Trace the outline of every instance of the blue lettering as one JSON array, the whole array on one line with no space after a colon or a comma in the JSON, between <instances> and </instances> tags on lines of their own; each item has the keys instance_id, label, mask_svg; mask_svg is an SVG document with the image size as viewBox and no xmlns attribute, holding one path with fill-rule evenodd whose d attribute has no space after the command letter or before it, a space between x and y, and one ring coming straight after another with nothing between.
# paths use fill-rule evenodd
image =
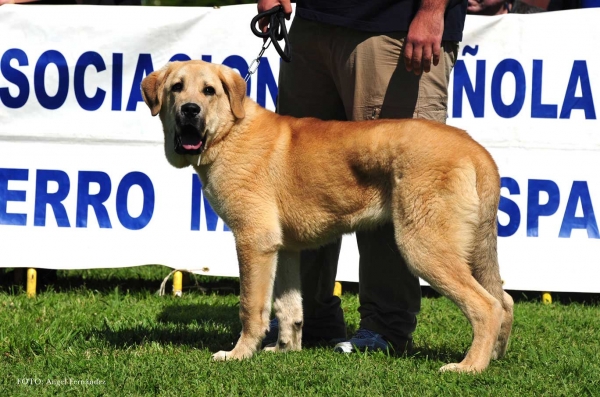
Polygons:
<instances>
[{"instance_id":1,"label":"blue lettering","mask_svg":"<svg viewBox=\"0 0 600 397\"><path fill-rule=\"evenodd\" d=\"M560 200L560 194L558 186L555 182L548 180L528 180L528 187L527 214L527 236L534 237L538 237L539 216L551 216L557 211ZM540 204L539 200L541 191L547 192L549 198L547 204Z\"/></svg>"},{"instance_id":2,"label":"blue lettering","mask_svg":"<svg viewBox=\"0 0 600 397\"><path fill-rule=\"evenodd\" d=\"M34 226L46 226L46 210L48 205L53 209L57 224L60 227L70 227L70 223L64 206L61 202L68 196L70 189L70 181L68 176L64 171L54 170L37 170L36 175L36 183L34 215ZM48 181L55 181L58 185L58 190L54 193L48 193Z\"/></svg>"},{"instance_id":3,"label":"blue lettering","mask_svg":"<svg viewBox=\"0 0 600 397\"><path fill-rule=\"evenodd\" d=\"M122 106L123 75L123 53L113 53L112 78L112 102L111 109L114 111L120 111Z\"/></svg>"},{"instance_id":4,"label":"blue lettering","mask_svg":"<svg viewBox=\"0 0 600 397\"><path fill-rule=\"evenodd\" d=\"M600 239L600 236L593 208L587 182L583 181L574 181L571 189L559 235L559 237L566 238L570 238L572 229L583 229L587 230L588 238ZM576 217L575 214L579 200L581 201L583 213L583 217Z\"/></svg>"},{"instance_id":5,"label":"blue lettering","mask_svg":"<svg viewBox=\"0 0 600 397\"><path fill-rule=\"evenodd\" d=\"M169 62L180 61L188 61L192 59L188 56L188 55L179 53L174 55L169 59Z\"/></svg>"},{"instance_id":6,"label":"blue lettering","mask_svg":"<svg viewBox=\"0 0 600 397\"><path fill-rule=\"evenodd\" d=\"M574 61L574 62L564 99L560 115L561 120L570 118L571 112L574 109L584 109L585 119L596 119L595 111L586 61L581 61ZM579 81L581 84L582 97L576 97L575 95L578 84Z\"/></svg>"},{"instance_id":7,"label":"blue lettering","mask_svg":"<svg viewBox=\"0 0 600 397\"><path fill-rule=\"evenodd\" d=\"M111 190L111 180L107 173L96 171L80 171L78 178L77 207L76 205L76 227L87 227L88 215L88 207L90 206L94 209L100 228L112 228L110 220L104 203L109 197ZM99 185L99 192L93 195L89 193L89 188L91 183L95 183Z\"/></svg>"},{"instance_id":8,"label":"blue lettering","mask_svg":"<svg viewBox=\"0 0 600 397\"><path fill-rule=\"evenodd\" d=\"M557 118L557 110L558 106L553 104L542 104L542 82L543 60L533 60L532 92L531 115L532 118Z\"/></svg>"},{"instance_id":9,"label":"blue lettering","mask_svg":"<svg viewBox=\"0 0 600 397\"><path fill-rule=\"evenodd\" d=\"M493 106L497 114L504 118L511 118L515 116L519 113L523 106L525 98L526 84L524 71L520 63L514 59L505 59L500 62L494 71L491 84L491 97ZM511 105L506 105L502 99L502 82L503 78L506 73L512 73L516 81L515 96Z\"/></svg>"},{"instance_id":10,"label":"blue lettering","mask_svg":"<svg viewBox=\"0 0 600 397\"><path fill-rule=\"evenodd\" d=\"M69 71L66 59L61 53L55 50L48 50L41 55L36 64L34 74L34 90L37 98L41 106L50 110L55 110L62 106L66 100L69 88ZM58 89L56 94L52 97L47 94L45 84L45 73L46 69L49 64L55 64L58 69Z\"/></svg>"},{"instance_id":11,"label":"blue lettering","mask_svg":"<svg viewBox=\"0 0 600 397\"><path fill-rule=\"evenodd\" d=\"M202 187L201 182L197 174L192 174L192 197L191 220L191 231L200 231L201 213L201 203L204 202L204 211L206 219L208 231L215 231L217 226L218 216L211 207L207 199L202 194ZM228 226L224 224L224 231L230 231Z\"/></svg>"},{"instance_id":12,"label":"blue lettering","mask_svg":"<svg viewBox=\"0 0 600 397\"><path fill-rule=\"evenodd\" d=\"M0 168L0 224L5 225L14 225L25 226L27 215L23 214L7 213L7 205L8 201L13 201L24 202L26 199L26 191L14 190L8 190L8 180L24 181L28 180L28 169L10 169Z\"/></svg>"},{"instance_id":13,"label":"blue lettering","mask_svg":"<svg viewBox=\"0 0 600 397\"><path fill-rule=\"evenodd\" d=\"M202 196L201 191L201 183L197 174L192 174L192 196L191 221L191 231L200 231L201 211L201 200Z\"/></svg>"},{"instance_id":14,"label":"blue lettering","mask_svg":"<svg viewBox=\"0 0 600 397\"><path fill-rule=\"evenodd\" d=\"M580 60L574 61L561 110L559 116L557 104L542 104L543 66L544 60L533 60L532 77L531 110L531 117L548 119L557 118L566 119L570 118L573 109L583 109L586 119L596 119L594 103L586 60ZM519 114L523 107L527 89L527 83L523 67L516 59L503 59L495 68L491 81L491 99L494 110L500 116L504 118L512 118ZM484 117L485 95L485 74L486 60L476 60L475 86L471 80L467 71L464 60L458 60L453 71L452 117L459 118L463 116L463 90L467 98L472 111L475 118ZM504 103L502 96L502 85L504 77L507 73L511 73L515 79L515 94L511 103ZM579 86L581 91L581 96L575 96ZM477 53L470 51L466 52L472 55Z\"/></svg>"},{"instance_id":15,"label":"blue lettering","mask_svg":"<svg viewBox=\"0 0 600 397\"><path fill-rule=\"evenodd\" d=\"M103 59L98 53L89 51L82 54L76 63L74 74L74 90L77 101L84 110L93 111L99 109L103 102L106 95L105 91L97 87L96 94L92 97L88 97L85 92L85 87L84 82L85 72L88 66L94 66L99 73L107 69Z\"/></svg>"},{"instance_id":16,"label":"blue lettering","mask_svg":"<svg viewBox=\"0 0 600 397\"><path fill-rule=\"evenodd\" d=\"M514 235L518 229L521 219L521 214L518 205L513 201L502 196L501 195L499 205L499 210L509 215L509 221L507 225L503 225L498 222L498 237L508 237ZM507 188L510 195L516 195L520 194L520 189L516 180L506 177L501 177L501 188Z\"/></svg>"},{"instance_id":17,"label":"blue lettering","mask_svg":"<svg viewBox=\"0 0 600 397\"><path fill-rule=\"evenodd\" d=\"M0 87L0 100L6 107L15 109L24 106L28 99L30 91L29 83L25 74L11 66L10 63L12 59L16 59L19 66L28 66L28 58L24 51L17 49L8 49L3 55L0 61L0 70L7 81L14 84L18 87L19 91L18 95L15 97L11 97L8 87Z\"/></svg>"},{"instance_id":18,"label":"blue lettering","mask_svg":"<svg viewBox=\"0 0 600 397\"><path fill-rule=\"evenodd\" d=\"M266 108L266 95L267 87L271 95L271 98L274 104L276 104L278 91L277 83L274 76L268 60L268 58L262 58L257 71L257 103L262 106Z\"/></svg>"},{"instance_id":19,"label":"blue lettering","mask_svg":"<svg viewBox=\"0 0 600 397\"><path fill-rule=\"evenodd\" d=\"M126 111L135 111L137 106L138 101L143 103L143 99L141 93L141 83L143 78L154 71L151 55L149 54L140 54L134 75L133 81L128 102L126 107Z\"/></svg>"},{"instance_id":20,"label":"blue lettering","mask_svg":"<svg viewBox=\"0 0 600 397\"><path fill-rule=\"evenodd\" d=\"M116 205L117 215L120 222L124 227L130 230L139 230L148 225L153 215L155 199L154 187L150 179L146 174L139 172L131 172L124 176L119 185L117 190L116 201ZM143 194L143 204L141 214L135 218L130 215L127 206L127 202L129 191L133 185L137 185L141 187Z\"/></svg>"},{"instance_id":21,"label":"blue lettering","mask_svg":"<svg viewBox=\"0 0 600 397\"><path fill-rule=\"evenodd\" d=\"M462 117L463 100L462 92L464 91L473 112L474 118L479 118L484 117L485 91L485 60L476 60L476 67L475 88L469 77L465 64L463 60L458 60L455 65L454 69L453 92L453 111L452 117L458 118Z\"/></svg>"}]
</instances>

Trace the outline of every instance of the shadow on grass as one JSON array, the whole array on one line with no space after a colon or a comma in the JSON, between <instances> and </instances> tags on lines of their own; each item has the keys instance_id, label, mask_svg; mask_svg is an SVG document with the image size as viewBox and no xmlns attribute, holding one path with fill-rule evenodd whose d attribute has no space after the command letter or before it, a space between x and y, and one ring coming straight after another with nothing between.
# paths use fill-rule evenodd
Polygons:
<instances>
[{"instance_id":1,"label":"shadow on grass","mask_svg":"<svg viewBox=\"0 0 600 397\"><path fill-rule=\"evenodd\" d=\"M110 293L118 287L120 291L139 292L149 291L156 292L159 288L163 278L167 276L172 269L159 265L149 265L129 268L78 270L71 271L65 270L37 269L38 292L47 291L65 291L81 289L93 290L103 293ZM188 279L184 284L184 291L206 293L213 293L221 295L234 294L239 294L239 278L221 277L183 274ZM0 269L0 291L14 294L23 292L26 287L26 269ZM577 303L591 305L600 305L600 293L584 293L554 292L550 291L554 302L562 304ZM507 290L516 302L540 302L542 298L542 291L529 291ZM358 283L354 282L342 282L342 288L344 293L358 294L359 290ZM422 286L422 296L426 298L439 298L440 294L428 286ZM170 292L172 288L172 277L167 283L166 291Z\"/></svg>"},{"instance_id":2,"label":"shadow on grass","mask_svg":"<svg viewBox=\"0 0 600 397\"><path fill-rule=\"evenodd\" d=\"M157 322L165 324L199 324L207 322L220 323L234 328L238 327L239 319L239 305L199 304L178 304L174 305L166 306L157 317Z\"/></svg>"},{"instance_id":3,"label":"shadow on grass","mask_svg":"<svg viewBox=\"0 0 600 397\"><path fill-rule=\"evenodd\" d=\"M109 322L105 322L104 327L91 333L94 337L104 340L114 348L125 349L132 347L141 347L152 344L187 346L191 348L204 349L214 352L221 350L229 350L233 347L241 329L239 318L239 307L235 305L203 304L176 304L166 306L156 317L156 321L119 329L114 329ZM416 345L411 352L398 354L390 353L397 358L410 357L423 361L435 360L443 363L460 362L464 358L465 352L440 346L422 346ZM304 350L332 349L333 345L314 345L304 347Z\"/></svg>"},{"instance_id":4,"label":"shadow on grass","mask_svg":"<svg viewBox=\"0 0 600 397\"><path fill-rule=\"evenodd\" d=\"M122 291L137 292L157 292L164 278L173 270L164 266L154 265L152 266L141 266L134 268L76 270L71 271L67 270L37 269L37 292L56 291L60 292L85 289L105 293L111 293L117 288ZM214 277L188 274L184 273L185 280L184 285L184 292L212 293L221 295L234 294L239 294L239 279L231 277ZM5 270L0 269L0 291L11 293L18 293L24 291L26 287L26 268ZM166 284L166 292L172 292L172 276Z\"/></svg>"},{"instance_id":5,"label":"shadow on grass","mask_svg":"<svg viewBox=\"0 0 600 397\"><path fill-rule=\"evenodd\" d=\"M432 360L435 361L440 361L444 363L456 363L461 362L464 358L467 352L463 352L453 349L449 349L442 347L432 348L415 346L411 352L400 355L397 357L411 357L417 359L428 361Z\"/></svg>"},{"instance_id":6,"label":"shadow on grass","mask_svg":"<svg viewBox=\"0 0 600 397\"><path fill-rule=\"evenodd\" d=\"M232 348L235 341L241 329L238 313L238 306L214 306L202 304L192 304L190 305L173 305L166 307L157 317L158 322L164 324L171 324L186 325L214 323L226 326L234 332L232 333L220 333L217 335L204 335L204 341L209 340L215 342L210 344L203 344L203 346L213 351ZM415 346L411 353L391 354L397 358L406 357L412 357L425 360L438 360L446 363L462 361L466 353L462 351L443 347ZM302 347L305 350L324 349L332 349L334 345L326 344L315 344Z\"/></svg>"},{"instance_id":7,"label":"shadow on grass","mask_svg":"<svg viewBox=\"0 0 600 397\"><path fill-rule=\"evenodd\" d=\"M144 323L129 327L116 329L106 320L103 328L92 332L90 336L104 340L116 348L127 348L133 346L139 347L154 343L165 345L180 345L201 349L208 349L212 351L223 349L230 349L241 328L238 315L239 310L237 306L232 305L206 304L191 304L187 305L176 305L166 306L153 322Z\"/></svg>"},{"instance_id":8,"label":"shadow on grass","mask_svg":"<svg viewBox=\"0 0 600 397\"><path fill-rule=\"evenodd\" d=\"M71 275L66 271L58 271L50 269L37 269L37 292L54 291L65 291L85 289L97 291L102 293L114 291L117 286L120 290L135 292L150 291L154 292L158 290L162 280L149 280L135 275L123 277L105 276L97 276L92 271L90 275L78 271L75 275ZM0 289L7 292L15 291L26 288L26 269L12 269L3 273L0 279Z\"/></svg>"},{"instance_id":9,"label":"shadow on grass","mask_svg":"<svg viewBox=\"0 0 600 397\"><path fill-rule=\"evenodd\" d=\"M572 303L577 303L591 305L600 305L600 294L596 293L555 292L550 291L552 296L553 301L565 305ZM506 290L511 296L516 303L525 302L540 302L542 299L542 291L532 291ZM423 298L440 298L442 294L440 294L432 288L428 286L422 286L421 289ZM342 288L345 293L351 293L358 294L359 290L358 283L350 282L342 282Z\"/></svg>"},{"instance_id":10,"label":"shadow on grass","mask_svg":"<svg viewBox=\"0 0 600 397\"><path fill-rule=\"evenodd\" d=\"M551 292L553 302L565 305L573 303L588 305L593 305L595 306L600 305L600 294L596 293L585 293L563 292ZM536 291L523 291L507 290L506 292L510 294L515 303L526 302L540 302L542 299L542 292Z\"/></svg>"}]
</instances>

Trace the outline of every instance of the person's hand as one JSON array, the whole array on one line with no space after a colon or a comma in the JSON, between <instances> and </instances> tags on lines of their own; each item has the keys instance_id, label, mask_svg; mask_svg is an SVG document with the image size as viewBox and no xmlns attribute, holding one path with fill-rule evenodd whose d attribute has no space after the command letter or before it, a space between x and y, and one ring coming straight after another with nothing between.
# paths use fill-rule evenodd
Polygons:
<instances>
[{"instance_id":1,"label":"person's hand","mask_svg":"<svg viewBox=\"0 0 600 397\"><path fill-rule=\"evenodd\" d=\"M434 66L438 65L440 57L442 37L444 28L444 12L445 8L441 10L424 10L422 7L417 13L410 25L404 47L404 60L407 71L412 71L417 75L429 72L433 63Z\"/></svg>"},{"instance_id":2,"label":"person's hand","mask_svg":"<svg viewBox=\"0 0 600 397\"><path fill-rule=\"evenodd\" d=\"M14 4L15 2L15 0L0 0L0 5L9 4Z\"/></svg>"},{"instance_id":3,"label":"person's hand","mask_svg":"<svg viewBox=\"0 0 600 397\"><path fill-rule=\"evenodd\" d=\"M258 10L258 14L269 10L276 6L281 5L283 8L284 13L288 21L292 12L291 0L258 0L257 6ZM259 22L259 28L262 32L266 32L269 22L269 18L262 18Z\"/></svg>"}]
</instances>

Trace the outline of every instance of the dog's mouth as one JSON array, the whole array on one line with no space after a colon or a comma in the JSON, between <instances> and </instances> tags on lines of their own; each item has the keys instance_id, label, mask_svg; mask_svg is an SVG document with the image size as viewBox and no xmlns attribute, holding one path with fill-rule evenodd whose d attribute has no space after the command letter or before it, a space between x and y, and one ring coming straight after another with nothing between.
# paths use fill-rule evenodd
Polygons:
<instances>
[{"instance_id":1,"label":"dog's mouth","mask_svg":"<svg viewBox=\"0 0 600 397\"><path fill-rule=\"evenodd\" d=\"M176 132L174 137L175 143L175 153L182 155L197 155L202 153L205 148L207 134L193 125L185 125L180 127L178 132Z\"/></svg>"}]
</instances>

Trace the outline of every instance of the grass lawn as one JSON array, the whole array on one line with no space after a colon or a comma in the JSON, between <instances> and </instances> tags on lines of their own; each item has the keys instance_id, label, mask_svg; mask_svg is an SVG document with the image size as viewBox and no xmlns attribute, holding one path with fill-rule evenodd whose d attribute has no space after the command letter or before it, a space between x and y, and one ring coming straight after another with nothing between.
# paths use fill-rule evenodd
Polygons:
<instances>
[{"instance_id":1,"label":"grass lawn","mask_svg":"<svg viewBox=\"0 0 600 397\"><path fill-rule=\"evenodd\" d=\"M415 339L415 352L412 356L394 357L382 353L341 355L322 347L283 355L262 353L244 362L210 362L211 353L230 347L240 329L235 280L197 278L203 289L188 290L181 298L155 295L162 278L171 270L158 266L140 268L59 272L53 287L31 300L4 280L0 293L0 396L88 395L131 396L152 395L235 396L391 396L600 396L600 305L596 299L579 302L558 302L547 305L516 292L514 329L507 357L492 363L486 372L474 376L437 372L444 363L460 361L471 341L470 327L458 309L445 298L433 296L424 298ZM349 331L353 332L358 326L358 297L346 292L342 299Z\"/></svg>"}]
</instances>

